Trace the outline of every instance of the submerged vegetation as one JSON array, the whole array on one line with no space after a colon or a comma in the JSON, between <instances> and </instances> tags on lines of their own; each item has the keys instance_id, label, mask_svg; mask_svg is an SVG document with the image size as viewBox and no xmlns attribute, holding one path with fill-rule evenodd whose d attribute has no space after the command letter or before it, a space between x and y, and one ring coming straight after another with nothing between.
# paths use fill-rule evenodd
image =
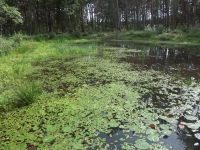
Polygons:
<instances>
[{"instance_id":1,"label":"submerged vegetation","mask_svg":"<svg viewBox=\"0 0 200 150\"><path fill-rule=\"evenodd\" d=\"M141 50L112 47L106 47L85 39L72 39L62 37L56 39L28 38L22 41L20 45L8 54L0 57L0 109L1 113L0 120L0 149L24 149L31 146L41 149L50 149L54 150L71 149L144 149L163 150L168 149L172 146L166 145L163 139L170 137L176 129L177 123L181 127L186 126L191 129L186 133L192 136L196 136L198 141L199 116L199 109L196 104L198 102L199 86L196 79L189 81L180 75L177 81L177 74L169 75L159 71L138 69L137 64L131 64L121 59L134 52L139 52ZM178 133L186 135L183 128Z\"/></svg>"}]
</instances>

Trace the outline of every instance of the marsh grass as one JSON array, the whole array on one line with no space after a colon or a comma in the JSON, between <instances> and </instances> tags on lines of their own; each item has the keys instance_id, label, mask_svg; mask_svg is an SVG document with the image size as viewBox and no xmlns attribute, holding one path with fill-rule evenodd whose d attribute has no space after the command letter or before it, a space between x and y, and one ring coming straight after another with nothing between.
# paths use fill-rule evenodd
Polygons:
<instances>
[{"instance_id":1,"label":"marsh grass","mask_svg":"<svg viewBox=\"0 0 200 150\"><path fill-rule=\"evenodd\" d=\"M1 100L0 104L1 110L6 111L28 105L34 102L41 91L41 88L40 88L42 80L36 81L27 82L27 77L36 69L31 65L35 62L39 62L42 61L47 60L47 65L49 60L54 59L61 60L64 58L73 58L77 57L90 56L95 54L96 50L96 44L87 44L88 40L80 39L71 41L71 38L69 41L70 36L66 35L65 36L61 36L57 39L52 39L44 40L43 37L39 41L32 38L26 38L21 41L19 46L15 47L12 47L13 42L14 39L8 41L7 45L11 44L7 48L10 54L0 58L0 96ZM3 42L7 42L5 38L3 38Z\"/></svg>"},{"instance_id":2,"label":"marsh grass","mask_svg":"<svg viewBox=\"0 0 200 150\"><path fill-rule=\"evenodd\" d=\"M13 102L14 107L17 108L18 108L32 104L42 92L40 84L37 82L25 82L20 85L16 87L14 91L15 95Z\"/></svg>"}]
</instances>

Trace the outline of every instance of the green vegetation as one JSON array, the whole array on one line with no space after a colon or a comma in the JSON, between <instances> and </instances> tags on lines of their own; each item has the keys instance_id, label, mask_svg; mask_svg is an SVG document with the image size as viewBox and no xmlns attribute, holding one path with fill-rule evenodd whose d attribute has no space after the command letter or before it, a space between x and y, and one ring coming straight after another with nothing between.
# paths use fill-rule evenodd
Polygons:
<instances>
[{"instance_id":1,"label":"green vegetation","mask_svg":"<svg viewBox=\"0 0 200 150\"><path fill-rule=\"evenodd\" d=\"M175 118L180 114L173 112L153 107L153 105L141 101L141 95L147 93L151 92L151 86L155 89L162 89L163 95L169 89L173 92L176 86L181 87L187 86L180 77L179 82L172 77L167 76L155 71L138 71L133 69L131 65L125 62L118 63L118 59L125 56L125 49L120 49L109 47L99 47L93 42L86 39L80 39L60 37L55 39L35 38L27 37L16 47L8 54L0 57L0 109L1 113L0 120L0 149L25 149L28 143L42 149L51 149L55 150L70 149L90 149L100 148L109 149L117 146L107 142L102 134L105 134L111 138L115 129L123 131L123 136L116 141L123 149L166 149L164 145L158 142L164 136L170 136L173 131L173 127L176 122ZM188 108L189 103L182 105L181 100L188 95L183 95L177 103L183 107ZM174 95L169 95L169 102L175 107ZM130 136L137 135L138 139L131 142L125 142L130 140ZM193 84L194 89L198 89L198 84ZM152 82L156 79L166 79ZM168 116L174 116L170 119ZM161 118L165 123L161 122Z\"/></svg>"},{"instance_id":2,"label":"green vegetation","mask_svg":"<svg viewBox=\"0 0 200 150\"><path fill-rule=\"evenodd\" d=\"M105 34L102 38L107 40L118 41L131 41L136 43L151 44L156 45L154 44L166 45L170 46L170 45L189 46L195 45L198 46L200 45L200 29L198 28L191 28L184 32L185 31L179 30L174 30L164 31L166 30L161 31L158 29L154 31L152 30L154 29L143 31L131 31L119 32L107 34Z\"/></svg>"},{"instance_id":3,"label":"green vegetation","mask_svg":"<svg viewBox=\"0 0 200 150\"><path fill-rule=\"evenodd\" d=\"M176 142L183 146L190 150L192 145L199 149L199 143L192 143L200 140L200 115L199 98L200 92L199 75L199 51L192 52L192 47L200 47L200 2L196 0L169 1L163 0L83 0L40 0L34 1L20 0L0 0L0 150L24 149L57 150L119 149L130 150L160 150L173 149L172 145L165 143L171 137L177 136ZM181 50L179 46L191 48ZM144 49L144 45L150 47Z\"/></svg>"}]
</instances>

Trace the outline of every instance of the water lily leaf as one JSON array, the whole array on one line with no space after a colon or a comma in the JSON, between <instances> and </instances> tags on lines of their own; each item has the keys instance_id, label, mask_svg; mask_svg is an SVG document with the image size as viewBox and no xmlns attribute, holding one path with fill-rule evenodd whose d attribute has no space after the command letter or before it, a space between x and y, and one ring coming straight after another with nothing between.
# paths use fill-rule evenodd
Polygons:
<instances>
[{"instance_id":1,"label":"water lily leaf","mask_svg":"<svg viewBox=\"0 0 200 150\"><path fill-rule=\"evenodd\" d=\"M77 142L76 144L75 142L73 149L79 150L83 149L84 146L80 143L82 142Z\"/></svg>"},{"instance_id":2,"label":"water lily leaf","mask_svg":"<svg viewBox=\"0 0 200 150\"><path fill-rule=\"evenodd\" d=\"M47 125L46 129L47 127L47 132L50 133L55 132L57 130L57 126L53 125Z\"/></svg>"},{"instance_id":3,"label":"water lily leaf","mask_svg":"<svg viewBox=\"0 0 200 150\"><path fill-rule=\"evenodd\" d=\"M71 132L71 127L67 126L65 127L64 128L63 126L62 131L66 133Z\"/></svg>"},{"instance_id":4,"label":"water lily leaf","mask_svg":"<svg viewBox=\"0 0 200 150\"><path fill-rule=\"evenodd\" d=\"M112 120L109 124L110 127L119 127L119 123L114 120Z\"/></svg>"},{"instance_id":5,"label":"water lily leaf","mask_svg":"<svg viewBox=\"0 0 200 150\"><path fill-rule=\"evenodd\" d=\"M198 118L194 116L188 115L186 115L184 116L186 120L190 121L194 121L198 120Z\"/></svg>"},{"instance_id":6,"label":"water lily leaf","mask_svg":"<svg viewBox=\"0 0 200 150\"><path fill-rule=\"evenodd\" d=\"M200 121L199 121L195 123L186 123L187 127L192 129L195 130L199 129L200 127Z\"/></svg>"},{"instance_id":7,"label":"water lily leaf","mask_svg":"<svg viewBox=\"0 0 200 150\"><path fill-rule=\"evenodd\" d=\"M51 135L44 137L43 140L44 143L53 143L55 141L55 137Z\"/></svg>"},{"instance_id":8,"label":"water lily leaf","mask_svg":"<svg viewBox=\"0 0 200 150\"><path fill-rule=\"evenodd\" d=\"M163 130L162 133L165 137L166 134L166 136L170 136L172 134L172 130Z\"/></svg>"},{"instance_id":9,"label":"water lily leaf","mask_svg":"<svg viewBox=\"0 0 200 150\"><path fill-rule=\"evenodd\" d=\"M147 137L147 139L153 142L158 142L159 140L159 134L157 133L152 133L154 134L149 134Z\"/></svg>"},{"instance_id":10,"label":"water lily leaf","mask_svg":"<svg viewBox=\"0 0 200 150\"><path fill-rule=\"evenodd\" d=\"M151 145L148 143L143 139L139 139L135 142L134 146L139 149L142 150L147 150L151 148Z\"/></svg>"},{"instance_id":11,"label":"water lily leaf","mask_svg":"<svg viewBox=\"0 0 200 150\"><path fill-rule=\"evenodd\" d=\"M194 136L199 140L200 140L200 133L196 133Z\"/></svg>"},{"instance_id":12,"label":"water lily leaf","mask_svg":"<svg viewBox=\"0 0 200 150\"><path fill-rule=\"evenodd\" d=\"M162 130L166 130L170 129L170 126L167 124L161 124L160 127Z\"/></svg>"},{"instance_id":13,"label":"water lily leaf","mask_svg":"<svg viewBox=\"0 0 200 150\"><path fill-rule=\"evenodd\" d=\"M147 139L153 142L158 142L159 140L159 135L157 131L152 129L148 129L150 130L147 130L146 135L147 133Z\"/></svg>"},{"instance_id":14,"label":"water lily leaf","mask_svg":"<svg viewBox=\"0 0 200 150\"><path fill-rule=\"evenodd\" d=\"M169 118L165 116L160 116L159 118L164 120L169 123L173 123L171 124L176 123L177 123L177 120L174 118Z\"/></svg>"},{"instance_id":15,"label":"water lily leaf","mask_svg":"<svg viewBox=\"0 0 200 150\"><path fill-rule=\"evenodd\" d=\"M138 133L145 133L146 129L146 127L141 125L142 124L136 124L129 126L129 128L130 130L135 132Z\"/></svg>"}]
</instances>

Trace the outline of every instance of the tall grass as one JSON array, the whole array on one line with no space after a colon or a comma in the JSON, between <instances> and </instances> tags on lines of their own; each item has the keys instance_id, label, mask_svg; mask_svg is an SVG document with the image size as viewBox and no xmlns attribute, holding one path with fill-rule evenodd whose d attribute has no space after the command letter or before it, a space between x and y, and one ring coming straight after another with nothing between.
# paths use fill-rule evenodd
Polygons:
<instances>
[{"instance_id":1,"label":"tall grass","mask_svg":"<svg viewBox=\"0 0 200 150\"><path fill-rule=\"evenodd\" d=\"M26 106L34 102L41 93L42 91L40 84L37 82L25 82L21 84L22 85L17 86L14 92L15 94L15 98L14 96L13 103L14 107L21 107Z\"/></svg>"}]
</instances>

